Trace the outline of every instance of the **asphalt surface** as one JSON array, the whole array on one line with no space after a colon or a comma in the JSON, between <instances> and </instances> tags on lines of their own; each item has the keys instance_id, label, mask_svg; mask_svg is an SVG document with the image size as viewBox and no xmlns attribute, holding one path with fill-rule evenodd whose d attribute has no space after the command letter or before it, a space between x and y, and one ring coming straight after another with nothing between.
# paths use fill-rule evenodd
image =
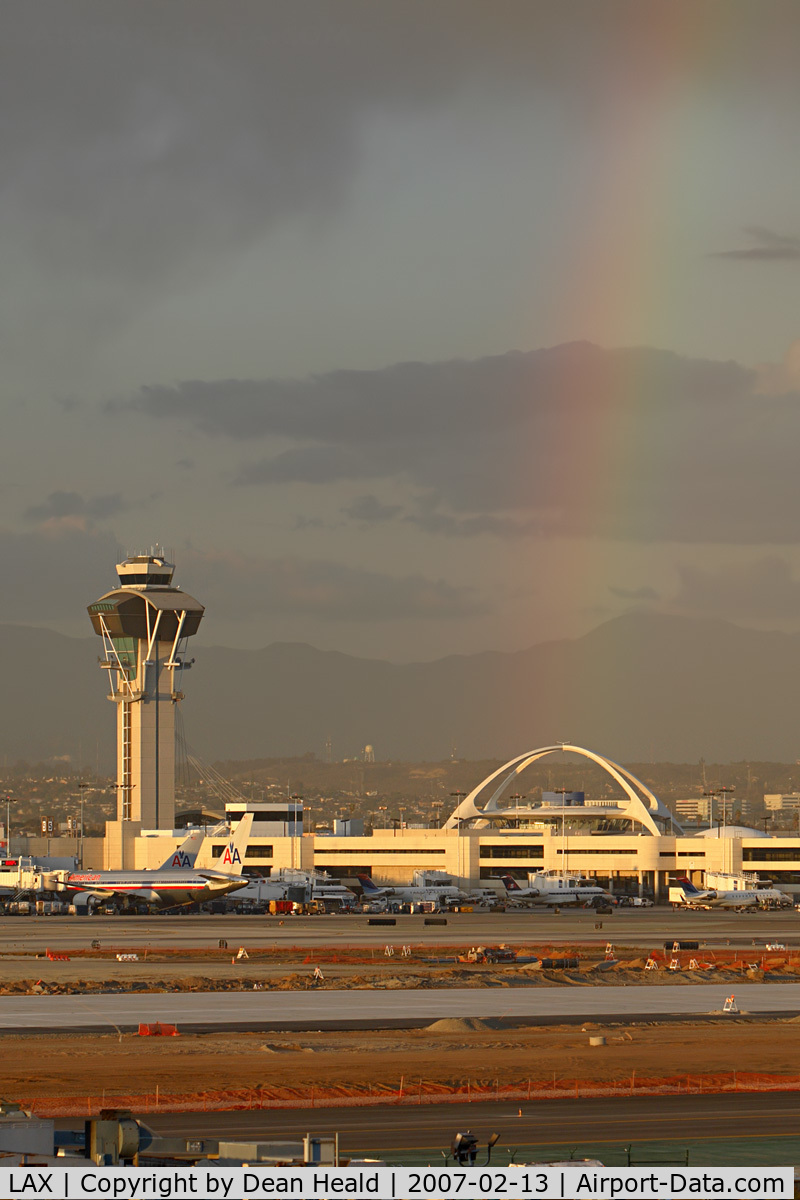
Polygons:
<instances>
[{"instance_id":1,"label":"asphalt surface","mask_svg":"<svg viewBox=\"0 0 800 1200\"><path fill-rule=\"evenodd\" d=\"M800 950L800 914L790 910L771 912L743 912L657 909L620 908L603 917L588 909L562 910L560 914L535 909L447 914L447 925L426 925L424 915L397 916L395 925L370 925L368 915L299 917L182 915L145 917L0 917L0 956L49 949L65 951L88 948L95 938L105 947L216 949L221 938L231 946L277 946L306 948L328 946L438 945L452 945L580 942L586 944L648 946L675 939L698 940L709 948L761 946L767 941L781 941Z\"/></svg>"},{"instance_id":2,"label":"asphalt surface","mask_svg":"<svg viewBox=\"0 0 800 1200\"><path fill-rule=\"evenodd\" d=\"M546 1145L615 1144L652 1140L678 1142L699 1139L796 1137L800 1121L800 1093L769 1093L762 1095L728 1095L619 1098L611 1100L567 1100L530 1102L519 1104L491 1103L427 1105L417 1109L409 1107L357 1108L151 1115L140 1118L161 1136L200 1136L250 1140L296 1139L310 1131L316 1136L340 1135L340 1150L346 1154L373 1154L389 1150L428 1151L435 1156L447 1149L456 1131L470 1129L484 1141L494 1130L502 1131L501 1147Z\"/></svg>"},{"instance_id":3,"label":"asphalt surface","mask_svg":"<svg viewBox=\"0 0 800 1200\"><path fill-rule=\"evenodd\" d=\"M592 1019L634 1018L719 1012L730 989L718 984L683 985L514 987L483 989L452 989L342 990L338 991L185 993L0 996L0 1030L68 1030L99 1031L136 1029L140 1022L172 1023L185 1030L201 1031L407 1027L446 1017L520 1018L524 1021L556 1022L565 1018ZM800 984L748 984L737 985L735 992L738 1009L755 1014L779 1013L788 1015L800 1013Z\"/></svg>"}]
</instances>

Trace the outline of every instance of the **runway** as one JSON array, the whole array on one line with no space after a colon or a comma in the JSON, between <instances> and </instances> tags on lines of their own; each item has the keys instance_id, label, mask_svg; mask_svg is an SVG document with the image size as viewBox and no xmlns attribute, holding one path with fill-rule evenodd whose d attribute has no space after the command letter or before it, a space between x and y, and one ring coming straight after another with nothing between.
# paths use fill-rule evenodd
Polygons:
<instances>
[{"instance_id":1,"label":"runway","mask_svg":"<svg viewBox=\"0 0 800 1200\"><path fill-rule=\"evenodd\" d=\"M564 1100L523 1104L521 1118L519 1104L491 1103L427 1106L419 1112L409 1108L336 1109L289 1111L208 1113L142 1116L142 1120L163 1136L197 1136L254 1139L298 1138L310 1130L320 1137L338 1132L343 1153L373 1155L386 1151L427 1152L439 1159L440 1151L447 1149L455 1131L469 1128L484 1141L495 1130L502 1131L499 1162L508 1162L507 1149L519 1146L575 1146L603 1143L622 1145L639 1141L722 1139L795 1138L800 1124L800 1093L770 1093L760 1096L741 1095L653 1097L606 1100Z\"/></svg>"},{"instance_id":2,"label":"runway","mask_svg":"<svg viewBox=\"0 0 800 1200\"><path fill-rule=\"evenodd\" d=\"M140 1022L171 1022L188 1031L406 1027L422 1025L443 1017L513 1018L550 1024L565 1019L643 1018L667 1015L702 1015L721 1010L729 989L717 984L694 985L517 987L481 989L451 989L343 990L339 991L184 993L8 996L0 997L0 1030L46 1030L99 1031L136 1029ZM800 984L750 984L736 985L738 1008L756 1014L800 1014Z\"/></svg>"},{"instance_id":3,"label":"runway","mask_svg":"<svg viewBox=\"0 0 800 1200\"><path fill-rule=\"evenodd\" d=\"M553 912L530 910L446 914L447 925L426 925L424 915L400 915L393 926L370 925L367 915L274 918L269 916L197 915L132 917L0 917L0 956L55 948L61 951L87 949L95 939L104 947L217 949L221 937L231 945L311 948L325 946L381 947L387 943L417 946L491 944L554 944L572 942L601 945L657 946L667 940L696 939L709 948L762 946L775 939L800 950L800 915L791 910L774 912L743 912L677 910L663 907L648 909L616 909L612 915L599 916L591 910Z\"/></svg>"}]
</instances>

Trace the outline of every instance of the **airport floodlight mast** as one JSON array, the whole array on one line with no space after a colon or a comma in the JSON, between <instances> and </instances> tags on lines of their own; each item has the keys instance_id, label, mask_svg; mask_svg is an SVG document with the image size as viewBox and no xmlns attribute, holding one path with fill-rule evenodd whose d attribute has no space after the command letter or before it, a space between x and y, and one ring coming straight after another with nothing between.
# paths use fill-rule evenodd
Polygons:
<instances>
[{"instance_id":1,"label":"airport floodlight mast","mask_svg":"<svg viewBox=\"0 0 800 1200\"><path fill-rule=\"evenodd\" d=\"M103 652L99 665L107 671L110 685L108 698L117 705L117 761L118 801L116 822L109 822L107 842L109 861L106 866L126 867L126 847L143 828L172 829L175 823L175 708L184 697L181 690L182 672L193 664L186 658L188 639L197 632L205 607L173 584L174 566L158 545L147 553L131 555L116 566L120 585L89 606L88 611L95 632L102 638Z\"/></svg>"}]
</instances>

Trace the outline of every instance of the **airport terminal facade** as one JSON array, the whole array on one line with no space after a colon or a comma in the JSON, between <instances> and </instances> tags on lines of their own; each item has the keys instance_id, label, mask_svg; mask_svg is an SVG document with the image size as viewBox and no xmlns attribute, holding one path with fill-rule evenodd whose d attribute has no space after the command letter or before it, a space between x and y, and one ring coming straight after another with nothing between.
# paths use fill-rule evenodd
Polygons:
<instances>
[{"instance_id":1,"label":"airport terminal facade","mask_svg":"<svg viewBox=\"0 0 800 1200\"><path fill-rule=\"evenodd\" d=\"M378 829L367 835L342 836L304 831L301 803L244 801L227 804L227 817L234 828L244 811L254 811L253 829L244 864L245 872L266 876L287 869L323 871L346 883L365 873L379 884L412 884L415 871L445 874L466 891L491 886L506 874L524 882L532 872L579 873L618 893L641 894L666 902L670 883L684 875L701 885L705 871L755 875L800 898L800 837L771 837L757 830L731 827L691 834L684 831L661 803L628 774L623 775L628 789L619 798L587 804L580 793L551 797L532 807L507 806L503 793L533 757L566 751L587 756L618 773L625 770L594 752L575 746L541 748L516 758L481 783L465 798L441 829ZM116 834L117 824L109 822L112 837L85 839L83 851L84 867L109 870L120 865L120 847L128 846L126 867L157 869L186 836L186 829L140 829L125 842ZM65 838L30 838L24 850L31 854L68 857L78 853L77 841ZM227 834L209 829L208 836L221 854ZM628 829L609 831L609 826L624 826Z\"/></svg>"}]
</instances>

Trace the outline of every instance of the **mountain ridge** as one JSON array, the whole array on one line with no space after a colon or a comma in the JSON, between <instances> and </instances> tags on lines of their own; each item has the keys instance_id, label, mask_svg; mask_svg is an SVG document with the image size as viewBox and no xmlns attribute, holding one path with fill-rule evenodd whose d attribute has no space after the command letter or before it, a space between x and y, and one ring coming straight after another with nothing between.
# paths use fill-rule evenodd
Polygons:
<instances>
[{"instance_id":1,"label":"mountain ridge","mask_svg":"<svg viewBox=\"0 0 800 1200\"><path fill-rule=\"evenodd\" d=\"M794 685L800 671L800 634L753 630L722 620L635 611L612 618L578 638L543 641L519 651L486 651L412 663L363 658L302 643L271 643L255 651L194 643L195 666L185 679L184 717L188 744L201 747L203 759L236 759L322 752L327 736L332 736L335 757L353 756L370 743L380 758L432 760L448 757L454 745L462 758L494 757L568 738L623 760L693 761L702 756L720 761L751 759L791 761L800 756L794 710ZM115 721L98 668L95 641L36 627L0 624L0 652L5 686L0 693L0 751L8 762L64 756L111 764Z\"/></svg>"}]
</instances>

